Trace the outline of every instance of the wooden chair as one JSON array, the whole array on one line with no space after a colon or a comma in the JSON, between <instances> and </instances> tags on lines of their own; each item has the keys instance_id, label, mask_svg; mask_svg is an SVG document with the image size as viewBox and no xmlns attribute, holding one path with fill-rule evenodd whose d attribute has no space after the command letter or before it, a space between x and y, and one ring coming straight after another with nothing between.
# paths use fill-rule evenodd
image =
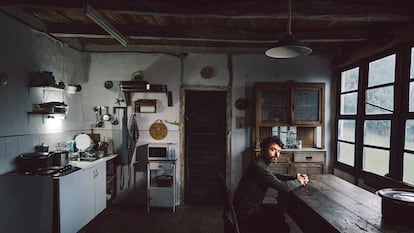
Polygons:
<instances>
[{"instance_id":1,"label":"wooden chair","mask_svg":"<svg viewBox=\"0 0 414 233\"><path fill-rule=\"evenodd\" d=\"M224 233L240 233L239 225L238 223L236 214L232 204L231 197L230 193L227 187L224 176L220 171L217 172L219 188L221 192L223 208L223 215L224 229Z\"/></svg>"}]
</instances>

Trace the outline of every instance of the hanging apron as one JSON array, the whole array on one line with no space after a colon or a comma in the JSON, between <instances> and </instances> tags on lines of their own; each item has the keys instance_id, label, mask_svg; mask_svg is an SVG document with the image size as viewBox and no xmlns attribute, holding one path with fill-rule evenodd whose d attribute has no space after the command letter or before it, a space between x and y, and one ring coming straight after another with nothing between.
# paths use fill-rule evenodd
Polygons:
<instances>
[{"instance_id":1,"label":"hanging apron","mask_svg":"<svg viewBox=\"0 0 414 233\"><path fill-rule=\"evenodd\" d=\"M130 130L128 130L128 125L127 110L125 109L123 118L122 123L122 144L121 151L120 164L124 166L127 165L128 173L128 187L130 186L131 178L131 166L130 166L135 150L136 144L139 138L139 130L135 114L132 115ZM124 170L121 166L121 176L120 178L121 182L120 186L121 190L124 188L125 180Z\"/></svg>"}]
</instances>

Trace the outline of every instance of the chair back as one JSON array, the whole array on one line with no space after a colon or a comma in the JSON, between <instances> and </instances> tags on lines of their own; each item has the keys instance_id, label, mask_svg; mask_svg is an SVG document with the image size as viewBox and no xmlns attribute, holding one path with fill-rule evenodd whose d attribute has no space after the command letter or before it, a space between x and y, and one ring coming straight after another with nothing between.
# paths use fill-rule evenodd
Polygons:
<instances>
[{"instance_id":1,"label":"chair back","mask_svg":"<svg viewBox=\"0 0 414 233\"><path fill-rule=\"evenodd\" d=\"M218 178L219 188L221 192L223 209L224 232L225 233L240 233L239 225L238 223L236 214L232 204L231 197L229 190L227 187L224 176L219 170L217 173Z\"/></svg>"}]
</instances>

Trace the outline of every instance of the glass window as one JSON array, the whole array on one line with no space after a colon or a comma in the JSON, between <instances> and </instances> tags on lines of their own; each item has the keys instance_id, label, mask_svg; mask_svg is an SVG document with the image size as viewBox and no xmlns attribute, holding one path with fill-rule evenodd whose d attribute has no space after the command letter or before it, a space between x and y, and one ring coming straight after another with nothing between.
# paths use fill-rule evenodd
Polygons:
<instances>
[{"instance_id":1,"label":"glass window","mask_svg":"<svg viewBox=\"0 0 414 233\"><path fill-rule=\"evenodd\" d=\"M404 153L403 170L403 181L412 184L414 184L414 154L408 153Z\"/></svg>"},{"instance_id":2,"label":"glass window","mask_svg":"<svg viewBox=\"0 0 414 233\"><path fill-rule=\"evenodd\" d=\"M414 184L414 154L407 152L404 153L403 164L403 181L412 184ZM410 119L406 121L405 134L404 149L414 151L414 119Z\"/></svg>"},{"instance_id":3,"label":"glass window","mask_svg":"<svg viewBox=\"0 0 414 233\"><path fill-rule=\"evenodd\" d=\"M410 82L409 95L409 110L410 112L414 112L414 81L412 81Z\"/></svg>"},{"instance_id":4,"label":"glass window","mask_svg":"<svg viewBox=\"0 0 414 233\"><path fill-rule=\"evenodd\" d=\"M387 86L385 87L375 88L367 90L366 95L366 114L391 114L394 108L394 87L392 86Z\"/></svg>"},{"instance_id":5,"label":"glass window","mask_svg":"<svg viewBox=\"0 0 414 233\"><path fill-rule=\"evenodd\" d=\"M364 145L378 146L380 147L389 148L390 146L390 141L391 121L389 120L366 120L364 123Z\"/></svg>"},{"instance_id":6,"label":"glass window","mask_svg":"<svg viewBox=\"0 0 414 233\"><path fill-rule=\"evenodd\" d=\"M405 147L404 145L405 150L409 150L414 151L414 120L408 120L406 121L405 134ZM414 170L414 167L413 168Z\"/></svg>"},{"instance_id":7,"label":"glass window","mask_svg":"<svg viewBox=\"0 0 414 233\"><path fill-rule=\"evenodd\" d=\"M410 81L409 96L409 110L410 112L414 112L414 48L411 48L411 60L410 73L410 77L411 83Z\"/></svg>"},{"instance_id":8,"label":"glass window","mask_svg":"<svg viewBox=\"0 0 414 233\"><path fill-rule=\"evenodd\" d=\"M355 150L355 145L350 143L338 142L337 147L337 160L342 163L352 166L354 166Z\"/></svg>"},{"instance_id":9,"label":"glass window","mask_svg":"<svg viewBox=\"0 0 414 233\"><path fill-rule=\"evenodd\" d=\"M357 113L357 100L358 96L357 92L353 92L355 93L342 94L341 97L341 103L340 108L341 106L340 114L343 115L356 115Z\"/></svg>"},{"instance_id":10,"label":"glass window","mask_svg":"<svg viewBox=\"0 0 414 233\"><path fill-rule=\"evenodd\" d=\"M371 87L383 84L392 83L394 82L395 78L395 58L396 58L395 54L382 58L369 63L368 83L368 87Z\"/></svg>"},{"instance_id":11,"label":"glass window","mask_svg":"<svg viewBox=\"0 0 414 233\"><path fill-rule=\"evenodd\" d=\"M352 69L341 72L341 93L345 94L341 94L340 110L340 114L343 115L356 115L357 113L358 86L359 74L359 67L357 67Z\"/></svg>"},{"instance_id":12,"label":"glass window","mask_svg":"<svg viewBox=\"0 0 414 233\"><path fill-rule=\"evenodd\" d=\"M359 71L359 67L357 67L350 70L345 71L341 73L341 93L350 91L354 91L358 89L358 83Z\"/></svg>"},{"instance_id":13,"label":"glass window","mask_svg":"<svg viewBox=\"0 0 414 233\"><path fill-rule=\"evenodd\" d=\"M412 48L411 49L411 63L410 72L411 70L410 75L410 79L414 79L414 47Z\"/></svg>"},{"instance_id":14,"label":"glass window","mask_svg":"<svg viewBox=\"0 0 414 233\"><path fill-rule=\"evenodd\" d=\"M364 147L363 156L363 170L366 171L374 173L379 175L384 176L389 173L389 158L390 158L388 150L377 149L373 148Z\"/></svg>"},{"instance_id":15,"label":"glass window","mask_svg":"<svg viewBox=\"0 0 414 233\"><path fill-rule=\"evenodd\" d=\"M339 120L338 123L338 139L343 140L350 142L355 142L355 120Z\"/></svg>"}]
</instances>

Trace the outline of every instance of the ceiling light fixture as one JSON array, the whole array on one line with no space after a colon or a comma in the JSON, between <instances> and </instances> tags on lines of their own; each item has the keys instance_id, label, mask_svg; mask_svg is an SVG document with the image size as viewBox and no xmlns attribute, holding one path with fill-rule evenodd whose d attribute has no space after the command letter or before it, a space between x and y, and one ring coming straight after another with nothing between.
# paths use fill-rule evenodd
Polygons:
<instances>
[{"instance_id":1,"label":"ceiling light fixture","mask_svg":"<svg viewBox=\"0 0 414 233\"><path fill-rule=\"evenodd\" d=\"M303 44L302 42L292 36L291 25L291 0L288 0L288 17L287 32L288 34L284 36L277 42L275 47L269 49L264 53L268 56L274 58L292 58L301 56L308 55L312 52L312 49Z\"/></svg>"},{"instance_id":2,"label":"ceiling light fixture","mask_svg":"<svg viewBox=\"0 0 414 233\"><path fill-rule=\"evenodd\" d=\"M126 48L128 44L128 39L123 35L114 27L97 11L93 8L90 4L86 3L84 9L85 14L92 20L107 32Z\"/></svg>"}]
</instances>

